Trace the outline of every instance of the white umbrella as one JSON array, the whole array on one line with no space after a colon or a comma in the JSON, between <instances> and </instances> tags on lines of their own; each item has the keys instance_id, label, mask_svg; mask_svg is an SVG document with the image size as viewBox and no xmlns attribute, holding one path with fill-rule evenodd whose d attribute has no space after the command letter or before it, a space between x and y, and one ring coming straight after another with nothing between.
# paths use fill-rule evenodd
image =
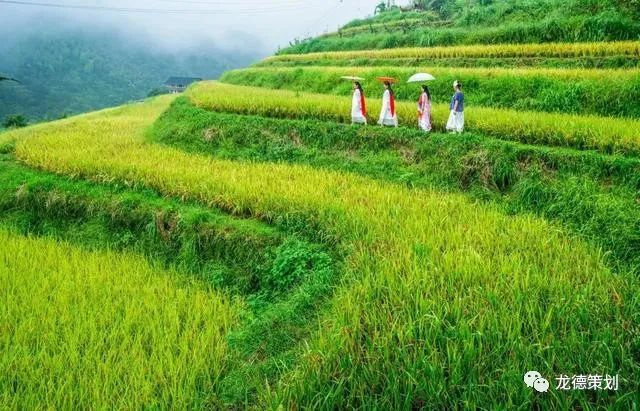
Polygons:
<instances>
[{"instance_id":1,"label":"white umbrella","mask_svg":"<svg viewBox=\"0 0 640 411\"><path fill-rule=\"evenodd\" d=\"M435 80L435 78L433 75L426 73L418 73L411 76L407 82L410 83L421 82Z\"/></svg>"},{"instance_id":2,"label":"white umbrella","mask_svg":"<svg viewBox=\"0 0 640 411\"><path fill-rule=\"evenodd\" d=\"M364 78L355 76L342 76L341 78L346 80L355 81L361 81L365 80Z\"/></svg>"}]
</instances>

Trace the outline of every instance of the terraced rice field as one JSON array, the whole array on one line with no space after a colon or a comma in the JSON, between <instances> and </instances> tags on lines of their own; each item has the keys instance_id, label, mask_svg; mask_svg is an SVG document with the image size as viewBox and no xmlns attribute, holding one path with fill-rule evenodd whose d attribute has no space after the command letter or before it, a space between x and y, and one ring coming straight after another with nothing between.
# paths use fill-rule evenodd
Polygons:
<instances>
[{"instance_id":1,"label":"terraced rice field","mask_svg":"<svg viewBox=\"0 0 640 411\"><path fill-rule=\"evenodd\" d=\"M465 114L466 125L470 130L502 138L537 144L594 149L607 153L622 153L635 154L639 153L640 141L639 135L640 121L635 120L536 112L524 112L512 110L477 107ZM339 121L347 123L351 121L351 98L320 94L227 85L223 83L209 82L187 93L195 105L211 110L285 118L319 119ZM398 102L396 106L400 123L406 126L415 124L415 103ZM433 105L433 113L436 120L436 129L443 132L449 110L448 104ZM370 122L375 123L377 114L380 109L380 102L375 100L368 105Z\"/></svg>"},{"instance_id":2,"label":"terraced rice field","mask_svg":"<svg viewBox=\"0 0 640 411\"><path fill-rule=\"evenodd\" d=\"M442 69L437 78L455 74L466 85L468 132L462 135L424 134L414 129L415 102L399 101L399 129L349 126L350 100L344 87L324 86L324 80L340 76L341 68L307 67L248 70L226 74L222 81L196 84L183 96L161 98L0 134L0 248L0 346L0 408L308 408L449 409L453 408L634 409L640 382L640 252L640 122L629 112L593 116L587 97L573 96L580 109L570 114L548 111L523 111L506 103L473 105L474 85L489 81L583 81L596 91L599 72L525 69L507 71ZM555 375L588 373L620 375L619 391L555 390ZM524 48L522 53L546 53L555 58L637 51L637 42ZM552 388L539 394L523 385L523 374L533 368L549 378ZM514 49L476 47L463 51L478 57L515 53ZM434 112L439 132L449 108L440 102ZM372 82L367 83L371 116L379 109ZM354 72L370 78L385 69L353 68ZM434 98L441 102L448 98L446 86L434 87ZM448 56L463 52L455 48L428 52ZM392 72L403 79L415 67ZM402 99L417 98L407 86ZM635 70L619 75L637 80ZM285 74L284 84L269 84ZM405 50L388 51L402 57Z\"/></svg>"},{"instance_id":3,"label":"terraced rice field","mask_svg":"<svg viewBox=\"0 0 640 411\"><path fill-rule=\"evenodd\" d=\"M324 51L297 54L290 52L276 55L259 62L257 66L350 66L354 65L367 66L406 66L411 67L422 66L457 67L486 67L490 68L501 67L517 68L521 67L612 68L637 68L640 61L637 41L625 41L625 42L518 44L503 44L421 47L392 48L340 51Z\"/></svg>"},{"instance_id":4,"label":"terraced rice field","mask_svg":"<svg viewBox=\"0 0 640 411\"><path fill-rule=\"evenodd\" d=\"M463 45L459 46L443 47L404 48L369 50L339 51L298 54L284 54L276 55L266 58L263 62L282 61L293 62L297 61L334 60L351 60L361 58L379 59L428 58L432 59L461 57L492 58L527 57L564 58L585 57L622 56L638 57L640 53L640 41L622 41L620 42L564 43L528 44Z\"/></svg>"},{"instance_id":5,"label":"terraced rice field","mask_svg":"<svg viewBox=\"0 0 640 411\"><path fill-rule=\"evenodd\" d=\"M362 84L368 97L377 99L381 85L375 78L382 76L389 76L400 79L407 79L419 69L435 76L439 81L429 84L435 102L441 103L450 94L451 84L458 79L465 79L464 86L474 90L467 97L467 103L477 106L534 111L567 113L572 114L590 114L615 117L640 118L640 107L620 98L622 94L632 100L640 98L640 70L634 69L490 68L404 67L391 66L371 67L354 66L343 67L256 67L226 72L220 81L234 84L308 92L349 96L352 92L351 83L335 80L346 73L365 78ZM416 84L399 83L394 88L396 99L415 101Z\"/></svg>"}]
</instances>

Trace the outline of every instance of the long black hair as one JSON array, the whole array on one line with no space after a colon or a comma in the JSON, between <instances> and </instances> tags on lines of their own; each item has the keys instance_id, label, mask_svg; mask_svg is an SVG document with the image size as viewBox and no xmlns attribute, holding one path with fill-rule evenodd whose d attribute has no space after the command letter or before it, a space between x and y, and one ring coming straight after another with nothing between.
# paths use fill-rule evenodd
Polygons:
<instances>
[{"instance_id":1,"label":"long black hair","mask_svg":"<svg viewBox=\"0 0 640 411\"><path fill-rule=\"evenodd\" d=\"M392 88L391 83L389 81L385 81L384 84L388 87L389 93L390 91L391 96L394 96L394 92Z\"/></svg>"},{"instance_id":2,"label":"long black hair","mask_svg":"<svg viewBox=\"0 0 640 411\"><path fill-rule=\"evenodd\" d=\"M427 95L429 101L431 101L431 98L430 91L427 85L422 85L422 89Z\"/></svg>"},{"instance_id":3,"label":"long black hair","mask_svg":"<svg viewBox=\"0 0 640 411\"><path fill-rule=\"evenodd\" d=\"M363 89L360 83L361 82L355 81L354 84L355 84L357 89L362 93L363 91Z\"/></svg>"}]
</instances>

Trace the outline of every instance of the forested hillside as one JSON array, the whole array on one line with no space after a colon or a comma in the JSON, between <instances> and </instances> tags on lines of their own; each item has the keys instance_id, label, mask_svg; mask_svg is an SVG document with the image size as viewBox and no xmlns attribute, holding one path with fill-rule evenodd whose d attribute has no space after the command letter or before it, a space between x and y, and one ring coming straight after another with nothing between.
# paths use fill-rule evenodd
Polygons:
<instances>
[{"instance_id":1,"label":"forested hillside","mask_svg":"<svg viewBox=\"0 0 640 411\"><path fill-rule=\"evenodd\" d=\"M416 2L415 10L402 12L399 8L386 11L368 19L354 20L336 32L319 37L302 41L294 41L290 47L281 51L282 54L324 51L467 44L523 43L632 40L640 38L640 2L636 0L522 0L424 0Z\"/></svg>"},{"instance_id":2,"label":"forested hillside","mask_svg":"<svg viewBox=\"0 0 640 411\"><path fill-rule=\"evenodd\" d=\"M172 75L215 78L228 69L247 65L254 57L249 53L220 51L212 47L169 52L147 47L141 39L103 32L66 31L54 34L44 33L11 39L0 51L0 73L18 79L20 83L9 81L0 82L0 120L12 114L23 114L31 121L44 120L121 104L128 101L142 98Z\"/></svg>"}]
</instances>

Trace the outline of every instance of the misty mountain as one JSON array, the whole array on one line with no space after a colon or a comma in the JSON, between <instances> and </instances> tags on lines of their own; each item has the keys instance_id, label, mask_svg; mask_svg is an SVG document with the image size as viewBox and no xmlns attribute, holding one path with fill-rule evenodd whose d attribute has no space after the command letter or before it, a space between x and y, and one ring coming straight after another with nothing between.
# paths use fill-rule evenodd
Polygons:
<instances>
[{"instance_id":1,"label":"misty mountain","mask_svg":"<svg viewBox=\"0 0 640 411\"><path fill-rule=\"evenodd\" d=\"M54 119L64 115L88 111L121 104L128 101L143 98L153 89L160 86L170 76L189 76L207 78L215 78L228 69L245 66L258 57L256 51L226 51L207 44L168 48L157 47L163 40L157 39L153 42L135 35L105 30L91 31L87 28L45 32L29 32L9 36L0 48L0 74L18 79L20 83L9 81L0 82L0 120L11 114L24 114L31 120Z\"/></svg>"}]
</instances>

